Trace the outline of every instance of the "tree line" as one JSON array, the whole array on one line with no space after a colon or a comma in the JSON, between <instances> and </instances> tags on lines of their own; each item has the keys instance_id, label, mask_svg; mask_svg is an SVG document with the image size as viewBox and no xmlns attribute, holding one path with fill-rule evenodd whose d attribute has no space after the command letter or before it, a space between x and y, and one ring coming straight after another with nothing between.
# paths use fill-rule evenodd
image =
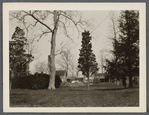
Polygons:
<instances>
[{"instance_id":1,"label":"tree line","mask_svg":"<svg viewBox=\"0 0 149 115\"><path fill-rule=\"evenodd\" d=\"M119 20L119 36L113 38L113 48L112 53L114 58L112 60L107 58L106 62L106 66L104 66L105 69L108 77L112 79L116 78L119 79L123 78L125 82L125 77L128 76L129 78L129 87L132 87L132 76L133 76L139 73L139 12L137 11L130 11L126 10L128 11L122 11L121 16ZM25 11L21 10L23 11L15 11L10 13L10 16L20 21L25 27L27 31L29 27L36 27L37 25L38 24L44 27L45 29L41 34L39 37L39 40L43 35L51 33L51 46L49 60L48 65L49 63L49 74L50 76L48 89L55 89L55 60L56 52L55 54L56 42L55 44L56 39L56 35L59 28L62 27L68 37L67 30L66 26L67 22L72 23L80 33L79 29L83 27L80 25L86 24L75 12L67 11L40 11L36 10L32 11ZM31 54L27 54L24 48L26 46L27 40L24 36L25 34L21 28L17 27L14 34L11 38L16 41L10 41L10 65L11 75L10 79L14 77L15 75L13 74L17 74L24 71L24 73L28 70L27 68L29 63L33 60L33 56ZM89 80L89 76L95 74L98 70L98 69L95 56L91 50L92 46L90 42L91 39L89 31L84 31L82 34L82 47L80 50L80 56L78 60L78 68ZM28 26L26 17L30 17L31 19L35 21L30 24ZM51 21L51 17L52 15L53 25L48 25L45 20L50 19ZM88 82L88 86L89 88L89 84Z\"/></svg>"},{"instance_id":2,"label":"tree line","mask_svg":"<svg viewBox=\"0 0 149 115\"><path fill-rule=\"evenodd\" d=\"M11 19L15 19L19 21L19 23L21 23L25 28L27 32L31 27L33 29L39 26L42 26L43 28L43 29L38 37L40 39L45 35L50 34L50 36L49 37L51 42L50 43L51 47L50 49L50 53L48 61L49 71L49 76L51 76L49 81L49 85L48 89L53 90L55 89L55 61L56 51L55 53L56 47L56 38L57 32L61 29L63 30L65 35L69 38L71 39L71 38L68 33L67 29L68 25L72 25L78 32L79 34L80 30L81 29L82 29L84 24L86 24L86 22L82 20L82 18L78 13L77 11L71 11L53 10L54 11L46 10L31 10L27 11L22 10L18 11L11 11L10 14ZM50 24L46 22L51 22ZM30 20L32 20L32 21L28 21ZM29 20L28 19L29 17Z\"/></svg>"}]
</instances>

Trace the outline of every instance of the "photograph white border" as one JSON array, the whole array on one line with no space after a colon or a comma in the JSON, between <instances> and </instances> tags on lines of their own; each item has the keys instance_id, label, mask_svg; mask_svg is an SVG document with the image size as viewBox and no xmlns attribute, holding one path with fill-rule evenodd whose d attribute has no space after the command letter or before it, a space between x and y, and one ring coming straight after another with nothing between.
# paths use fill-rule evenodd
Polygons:
<instances>
[{"instance_id":1,"label":"photograph white border","mask_svg":"<svg viewBox=\"0 0 149 115\"><path fill-rule=\"evenodd\" d=\"M89 113L106 112L106 113L113 112L146 112L146 106L147 108L146 101L146 3L19 3L15 2L17 3L3 3L3 24L2 22L3 28L3 112L43 112L56 113L65 112L63 113L70 112L74 112L72 113L81 112ZM102 10L100 11L109 10L139 10L140 17L139 21L139 25L140 50L140 64L139 89L139 107L10 107L9 102L10 99L9 94L9 11L11 11L12 10Z\"/></svg>"}]
</instances>

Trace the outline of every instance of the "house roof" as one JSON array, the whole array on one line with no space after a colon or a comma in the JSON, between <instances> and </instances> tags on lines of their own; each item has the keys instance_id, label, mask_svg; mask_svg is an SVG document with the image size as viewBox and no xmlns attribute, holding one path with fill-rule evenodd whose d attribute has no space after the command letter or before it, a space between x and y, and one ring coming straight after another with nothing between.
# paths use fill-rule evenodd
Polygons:
<instances>
[{"instance_id":1,"label":"house roof","mask_svg":"<svg viewBox=\"0 0 149 115\"><path fill-rule=\"evenodd\" d=\"M75 78L78 79L83 79L83 77L81 78Z\"/></svg>"},{"instance_id":2,"label":"house roof","mask_svg":"<svg viewBox=\"0 0 149 115\"><path fill-rule=\"evenodd\" d=\"M76 79L76 77L67 77L67 79L71 79L72 80Z\"/></svg>"},{"instance_id":3,"label":"house roof","mask_svg":"<svg viewBox=\"0 0 149 115\"><path fill-rule=\"evenodd\" d=\"M105 73L98 73L95 75L101 76L105 75Z\"/></svg>"},{"instance_id":4,"label":"house roof","mask_svg":"<svg viewBox=\"0 0 149 115\"><path fill-rule=\"evenodd\" d=\"M56 75L60 76L64 76L64 75L66 71L64 70L58 70L57 72L56 70Z\"/></svg>"},{"instance_id":5,"label":"house roof","mask_svg":"<svg viewBox=\"0 0 149 115\"><path fill-rule=\"evenodd\" d=\"M105 73L97 73L95 76L95 78L105 79Z\"/></svg>"}]
</instances>

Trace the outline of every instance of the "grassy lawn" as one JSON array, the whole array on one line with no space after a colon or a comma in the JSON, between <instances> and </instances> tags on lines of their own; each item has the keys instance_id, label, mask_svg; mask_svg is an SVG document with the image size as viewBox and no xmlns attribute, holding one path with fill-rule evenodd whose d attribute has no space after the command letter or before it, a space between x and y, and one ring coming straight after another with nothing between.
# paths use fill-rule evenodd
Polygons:
<instances>
[{"instance_id":1,"label":"grassy lawn","mask_svg":"<svg viewBox=\"0 0 149 115\"><path fill-rule=\"evenodd\" d=\"M123 86L118 86L112 83L102 83L98 85L91 85L90 89L92 90L88 91L87 89L87 86L81 86L73 88L66 86L62 86L54 91L45 89L41 90L18 89L12 89L10 92L10 106L13 107L114 107L119 106L117 107L134 106L139 106L139 88L137 87L130 88L124 89Z\"/></svg>"}]
</instances>

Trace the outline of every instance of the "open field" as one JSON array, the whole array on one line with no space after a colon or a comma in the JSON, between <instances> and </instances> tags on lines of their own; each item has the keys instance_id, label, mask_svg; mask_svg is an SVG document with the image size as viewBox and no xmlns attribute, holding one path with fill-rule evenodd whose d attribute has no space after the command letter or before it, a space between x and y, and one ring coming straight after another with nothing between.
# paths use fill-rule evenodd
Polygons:
<instances>
[{"instance_id":1,"label":"open field","mask_svg":"<svg viewBox=\"0 0 149 115\"><path fill-rule=\"evenodd\" d=\"M81 86L73 88L71 87L66 86L62 86L54 91L45 89L41 90L17 89L12 89L10 92L10 107L116 107L135 106L139 106L139 88L137 87L130 88L124 89L123 86L118 86L112 83L104 83L97 85L93 85L89 88L92 90L88 91L87 88L87 86Z\"/></svg>"}]
</instances>

